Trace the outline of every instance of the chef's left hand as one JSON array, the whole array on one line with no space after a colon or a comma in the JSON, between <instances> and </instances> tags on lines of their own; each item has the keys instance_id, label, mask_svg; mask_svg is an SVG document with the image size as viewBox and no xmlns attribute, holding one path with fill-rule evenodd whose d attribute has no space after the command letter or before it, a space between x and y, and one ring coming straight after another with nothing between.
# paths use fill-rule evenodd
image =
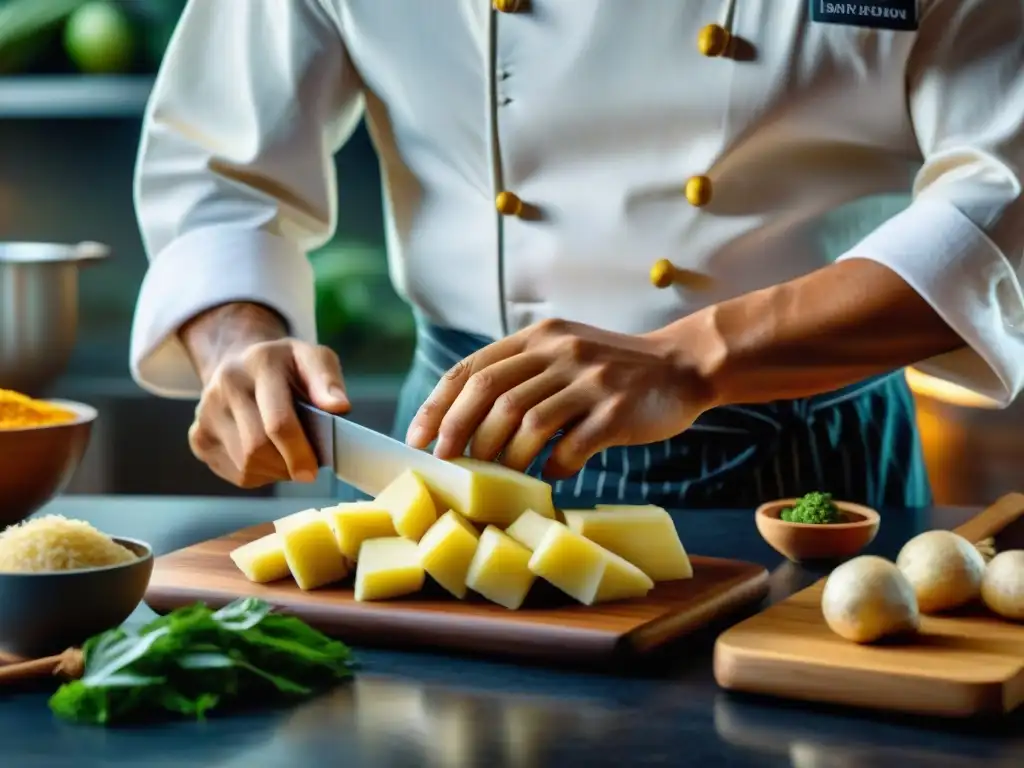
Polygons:
<instances>
[{"instance_id":1,"label":"chef's left hand","mask_svg":"<svg viewBox=\"0 0 1024 768\"><path fill-rule=\"evenodd\" d=\"M464 360L447 372L410 424L406 442L423 449L437 438L434 454L444 459L463 455L468 444L471 457L495 461L524 471L556 433L563 432L544 470L549 477L567 477L579 471L591 456L610 446L637 445L661 441L684 431L711 404L709 387L679 352L679 343L662 331L641 335L617 334L574 322L548 319L488 346Z\"/></svg>"}]
</instances>

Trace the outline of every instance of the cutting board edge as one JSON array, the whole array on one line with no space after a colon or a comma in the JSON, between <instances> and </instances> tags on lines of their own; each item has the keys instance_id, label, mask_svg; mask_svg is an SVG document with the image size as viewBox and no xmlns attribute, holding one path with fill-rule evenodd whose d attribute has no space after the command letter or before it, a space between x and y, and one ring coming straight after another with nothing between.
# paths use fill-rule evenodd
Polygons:
<instances>
[{"instance_id":1,"label":"cutting board edge","mask_svg":"<svg viewBox=\"0 0 1024 768\"><path fill-rule=\"evenodd\" d=\"M352 612L340 616L323 613L309 622L327 634L355 645L365 642L366 647L385 647L434 650L547 661L572 661L584 664L613 659L620 653L622 635L576 627L565 628L554 625L540 625L534 636L510 647L507 643L507 625L500 621L481 622L475 617L445 614L445 642L435 642L430 621L422 621L423 616L434 617L431 613L387 613L384 620L389 626L389 631L403 637L405 641L387 642L373 627L372 613ZM225 594L217 590L205 590L164 584L147 591L143 601L155 613L162 614L197 601L204 602L212 608L218 608L241 596ZM295 616L299 613L286 601L259 595L278 610ZM575 641L569 645L559 642L571 635ZM355 624L345 620L353 615L360 617ZM308 617L310 606L302 609Z\"/></svg>"},{"instance_id":2,"label":"cutting board edge","mask_svg":"<svg viewBox=\"0 0 1024 768\"><path fill-rule=\"evenodd\" d=\"M850 669L828 666L831 676L815 675L815 669L824 669L826 665L799 659L771 658L767 665L765 657L730 645L725 632L716 642L713 654L713 672L717 684L725 690L812 702L847 706L880 711L899 711L907 714L953 718L966 718L984 714L1010 714L1024 703L1024 668L1002 681L956 681L928 676L867 669ZM852 674L857 676L857 685L843 687L836 685L834 674ZM944 695L934 695L936 687L947 689ZM884 697L877 696L880 689L887 691Z\"/></svg>"},{"instance_id":3,"label":"cutting board edge","mask_svg":"<svg viewBox=\"0 0 1024 768\"><path fill-rule=\"evenodd\" d=\"M749 578L737 575L734 584L714 599L703 604L698 611L687 614L667 615L631 631L624 638L633 652L640 654L649 653L666 644L683 638L714 622L716 617L723 620L735 616L751 606L762 602L770 590L770 575L765 567L755 563L746 563L751 566ZM678 629L680 624L691 626Z\"/></svg>"}]
</instances>

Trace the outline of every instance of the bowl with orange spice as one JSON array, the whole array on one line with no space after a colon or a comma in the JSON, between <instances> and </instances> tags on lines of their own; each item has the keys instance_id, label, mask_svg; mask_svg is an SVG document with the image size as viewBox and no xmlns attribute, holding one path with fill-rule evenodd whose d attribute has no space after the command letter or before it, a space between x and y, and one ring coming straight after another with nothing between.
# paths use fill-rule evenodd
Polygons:
<instances>
[{"instance_id":1,"label":"bowl with orange spice","mask_svg":"<svg viewBox=\"0 0 1024 768\"><path fill-rule=\"evenodd\" d=\"M13 391L0 389L0 527L19 522L40 508L67 486L78 467L89 443L93 424L97 417L97 411L88 405L64 400L37 400Z\"/></svg>"}]
</instances>

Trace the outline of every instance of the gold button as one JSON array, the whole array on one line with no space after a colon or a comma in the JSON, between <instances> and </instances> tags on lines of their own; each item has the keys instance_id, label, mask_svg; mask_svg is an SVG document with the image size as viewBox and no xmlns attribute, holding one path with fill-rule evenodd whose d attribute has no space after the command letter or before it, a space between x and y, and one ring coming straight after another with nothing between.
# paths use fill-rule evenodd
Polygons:
<instances>
[{"instance_id":1,"label":"gold button","mask_svg":"<svg viewBox=\"0 0 1024 768\"><path fill-rule=\"evenodd\" d=\"M725 53L731 40L731 33L719 24L709 24L702 28L698 36L698 49L704 56L711 57L719 57Z\"/></svg>"},{"instance_id":2,"label":"gold button","mask_svg":"<svg viewBox=\"0 0 1024 768\"><path fill-rule=\"evenodd\" d=\"M522 0L493 0L493 8L497 11L503 13L517 13L521 8L522 4Z\"/></svg>"},{"instance_id":3,"label":"gold button","mask_svg":"<svg viewBox=\"0 0 1024 768\"><path fill-rule=\"evenodd\" d=\"M685 186L685 196L689 203L696 207L701 207L709 203L712 197L712 184L710 179L706 176L693 176L687 182Z\"/></svg>"},{"instance_id":4,"label":"gold button","mask_svg":"<svg viewBox=\"0 0 1024 768\"><path fill-rule=\"evenodd\" d=\"M676 269L672 263L666 259L660 259L654 263L650 271L650 281L652 285L660 289L666 288L673 284L676 274Z\"/></svg>"},{"instance_id":5,"label":"gold button","mask_svg":"<svg viewBox=\"0 0 1024 768\"><path fill-rule=\"evenodd\" d=\"M496 197L495 202L497 210L500 214L508 216L517 216L521 214L523 210L523 203L521 199L513 193L508 191L502 191Z\"/></svg>"}]
</instances>

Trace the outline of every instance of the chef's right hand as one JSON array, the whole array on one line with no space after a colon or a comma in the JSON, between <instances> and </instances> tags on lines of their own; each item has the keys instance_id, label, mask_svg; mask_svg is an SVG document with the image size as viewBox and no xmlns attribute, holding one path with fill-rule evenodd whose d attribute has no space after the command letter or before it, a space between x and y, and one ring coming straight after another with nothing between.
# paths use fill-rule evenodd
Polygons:
<instances>
[{"instance_id":1,"label":"chef's right hand","mask_svg":"<svg viewBox=\"0 0 1024 768\"><path fill-rule=\"evenodd\" d=\"M298 419L293 400L299 397L328 412L345 414L350 408L337 355L327 347L310 344L290 338L275 338L222 349L214 365L205 370L198 364L204 387L189 434L189 442L193 453L219 476L240 487L252 488L283 480L312 482L317 474L318 462ZM197 344L187 344L195 360Z\"/></svg>"}]
</instances>

